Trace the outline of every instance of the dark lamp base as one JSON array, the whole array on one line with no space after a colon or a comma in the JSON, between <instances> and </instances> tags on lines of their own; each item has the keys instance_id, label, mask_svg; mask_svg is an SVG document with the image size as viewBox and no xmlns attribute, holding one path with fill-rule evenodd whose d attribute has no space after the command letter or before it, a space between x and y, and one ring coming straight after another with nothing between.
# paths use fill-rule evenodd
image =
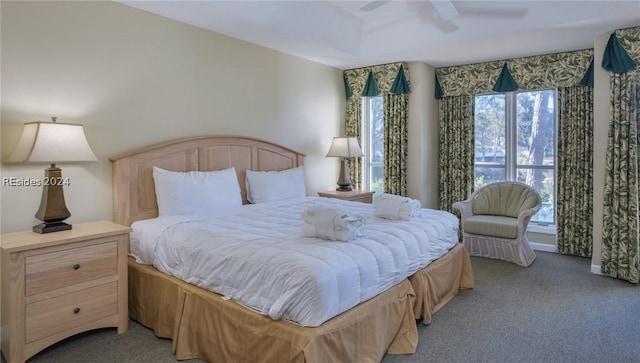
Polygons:
<instances>
[{"instance_id":1,"label":"dark lamp base","mask_svg":"<svg viewBox=\"0 0 640 363\"><path fill-rule=\"evenodd\" d=\"M66 206L64 198L63 186L59 183L50 183L43 186L40 206L34 217L43 222L33 227L33 231L41 234L69 230L73 227L63 221L71 216ZM49 168L45 169L45 180L62 180L61 169L56 167L54 163Z\"/></svg>"},{"instance_id":2,"label":"dark lamp base","mask_svg":"<svg viewBox=\"0 0 640 363\"><path fill-rule=\"evenodd\" d=\"M33 226L33 232L39 233L42 234L72 229L72 225L62 222L54 222L50 223L42 223L35 226Z\"/></svg>"},{"instance_id":3,"label":"dark lamp base","mask_svg":"<svg viewBox=\"0 0 640 363\"><path fill-rule=\"evenodd\" d=\"M336 187L336 191L343 192L352 191L352 188L350 184L348 185L340 185L337 189Z\"/></svg>"}]
</instances>

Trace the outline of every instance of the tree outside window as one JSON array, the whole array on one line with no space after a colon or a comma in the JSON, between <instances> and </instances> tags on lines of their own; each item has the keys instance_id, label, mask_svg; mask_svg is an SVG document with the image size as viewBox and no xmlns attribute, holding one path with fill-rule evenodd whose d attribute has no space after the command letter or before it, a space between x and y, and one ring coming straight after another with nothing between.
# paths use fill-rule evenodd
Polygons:
<instances>
[{"instance_id":1,"label":"tree outside window","mask_svg":"<svg viewBox=\"0 0 640 363\"><path fill-rule=\"evenodd\" d=\"M373 191L377 194L384 192L384 120L383 97L380 96L376 97L363 97L363 113L362 148L365 155L362 162L363 172L363 183L365 189Z\"/></svg>"},{"instance_id":2,"label":"tree outside window","mask_svg":"<svg viewBox=\"0 0 640 363\"><path fill-rule=\"evenodd\" d=\"M555 135L555 90L539 90L533 91L515 92L475 96L475 188L495 181L508 180L519 181L531 186L539 192L543 201L543 207L531 220L542 223L555 223L555 152L556 148Z\"/></svg>"}]
</instances>

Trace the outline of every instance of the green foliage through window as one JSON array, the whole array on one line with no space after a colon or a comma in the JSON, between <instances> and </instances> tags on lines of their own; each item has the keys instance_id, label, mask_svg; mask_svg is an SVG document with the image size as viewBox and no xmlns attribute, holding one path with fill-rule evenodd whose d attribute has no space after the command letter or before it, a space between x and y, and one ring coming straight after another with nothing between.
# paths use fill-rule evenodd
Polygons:
<instances>
[{"instance_id":1,"label":"green foliage through window","mask_svg":"<svg viewBox=\"0 0 640 363\"><path fill-rule=\"evenodd\" d=\"M362 130L362 149L365 155L362 165L363 171L363 187L378 194L384 192L384 172L383 168L384 162L384 122L383 97L363 97Z\"/></svg>"},{"instance_id":2,"label":"green foliage through window","mask_svg":"<svg viewBox=\"0 0 640 363\"><path fill-rule=\"evenodd\" d=\"M475 96L475 187L502 180L512 180L522 182L531 186L539 192L543 200L543 208L533 217L533 221L545 223L555 223L555 152L556 148L555 135L555 90L540 90L534 91L515 92L480 95Z\"/></svg>"}]
</instances>

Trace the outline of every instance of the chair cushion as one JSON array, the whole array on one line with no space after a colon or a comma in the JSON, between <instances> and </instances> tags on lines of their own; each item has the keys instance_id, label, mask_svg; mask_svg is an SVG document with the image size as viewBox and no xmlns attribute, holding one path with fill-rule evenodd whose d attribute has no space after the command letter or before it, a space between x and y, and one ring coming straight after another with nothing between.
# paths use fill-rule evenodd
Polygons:
<instances>
[{"instance_id":1,"label":"chair cushion","mask_svg":"<svg viewBox=\"0 0 640 363\"><path fill-rule=\"evenodd\" d=\"M483 215L475 215L465 219L463 226L463 230L467 233L515 239L517 236L517 218L501 216Z\"/></svg>"},{"instance_id":2,"label":"chair cushion","mask_svg":"<svg viewBox=\"0 0 640 363\"><path fill-rule=\"evenodd\" d=\"M535 207L538 202L538 195L525 186L511 183L494 183L483 189L475 198L472 205L472 210L474 215L486 215L503 216L517 218L521 211Z\"/></svg>"}]
</instances>

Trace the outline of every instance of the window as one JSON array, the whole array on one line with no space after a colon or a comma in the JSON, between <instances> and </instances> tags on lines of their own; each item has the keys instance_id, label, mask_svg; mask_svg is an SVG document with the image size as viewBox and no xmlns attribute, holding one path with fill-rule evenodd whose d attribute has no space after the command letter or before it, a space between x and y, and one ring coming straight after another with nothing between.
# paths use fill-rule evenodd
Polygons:
<instances>
[{"instance_id":1,"label":"window","mask_svg":"<svg viewBox=\"0 0 640 363\"><path fill-rule=\"evenodd\" d=\"M475 188L495 181L506 180L519 181L531 186L542 195L543 205L540 211L531 220L543 224L555 224L555 165L556 137L555 90L539 90L485 95L476 95L475 100Z\"/></svg>"},{"instance_id":2,"label":"window","mask_svg":"<svg viewBox=\"0 0 640 363\"><path fill-rule=\"evenodd\" d=\"M373 191L378 194L384 191L384 123L383 98L380 96L376 97L363 97L362 102L362 122L361 147L365 155L362 160L362 184L363 189Z\"/></svg>"}]
</instances>

